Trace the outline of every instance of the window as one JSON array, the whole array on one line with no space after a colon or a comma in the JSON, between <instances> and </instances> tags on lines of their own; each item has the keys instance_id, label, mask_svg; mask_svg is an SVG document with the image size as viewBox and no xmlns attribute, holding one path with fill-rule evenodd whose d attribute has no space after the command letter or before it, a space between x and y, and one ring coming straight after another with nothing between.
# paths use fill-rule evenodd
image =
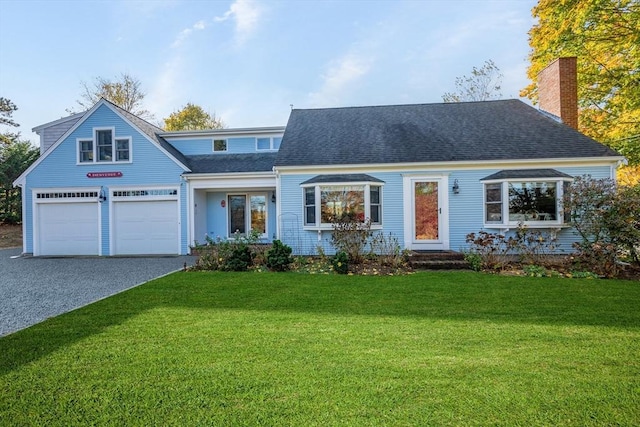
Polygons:
<instances>
[{"instance_id":1,"label":"window","mask_svg":"<svg viewBox=\"0 0 640 427\"><path fill-rule=\"evenodd\" d=\"M93 140L78 140L79 148L79 161L82 163L89 162L93 162Z\"/></svg>"},{"instance_id":2,"label":"window","mask_svg":"<svg viewBox=\"0 0 640 427\"><path fill-rule=\"evenodd\" d=\"M484 183L485 224L490 225L514 226L520 223L531 225L561 225L564 221L561 205L561 200L564 188L569 182L565 180L542 179L533 181L523 180L507 180L500 182Z\"/></svg>"},{"instance_id":3,"label":"window","mask_svg":"<svg viewBox=\"0 0 640 427\"><path fill-rule=\"evenodd\" d=\"M94 135L93 139L77 139L78 159L78 163L93 163L98 162L102 163L117 162L131 162L131 137L115 137L115 128L94 128Z\"/></svg>"},{"instance_id":4,"label":"window","mask_svg":"<svg viewBox=\"0 0 640 427\"><path fill-rule=\"evenodd\" d=\"M226 152L227 150L227 140L223 139L217 139L213 141L213 151L216 152Z\"/></svg>"},{"instance_id":5,"label":"window","mask_svg":"<svg viewBox=\"0 0 640 427\"><path fill-rule=\"evenodd\" d=\"M278 150L280 146L282 139L281 137L260 137L256 139L256 147L258 151L265 150Z\"/></svg>"},{"instance_id":6,"label":"window","mask_svg":"<svg viewBox=\"0 0 640 427\"><path fill-rule=\"evenodd\" d=\"M303 187L304 209L304 224L308 227L321 227L330 228L332 223L346 217L351 217L363 222L368 218L372 225L381 225L381 186L369 184L328 184Z\"/></svg>"},{"instance_id":7,"label":"window","mask_svg":"<svg viewBox=\"0 0 640 427\"><path fill-rule=\"evenodd\" d=\"M122 139L118 138L120 139L116 139L116 161L129 161L129 155L130 139Z\"/></svg>"},{"instance_id":8,"label":"window","mask_svg":"<svg viewBox=\"0 0 640 427\"><path fill-rule=\"evenodd\" d=\"M113 159L112 155L113 151L112 132L111 130L96 130L96 136L98 156L98 162L108 161L112 161Z\"/></svg>"}]
</instances>

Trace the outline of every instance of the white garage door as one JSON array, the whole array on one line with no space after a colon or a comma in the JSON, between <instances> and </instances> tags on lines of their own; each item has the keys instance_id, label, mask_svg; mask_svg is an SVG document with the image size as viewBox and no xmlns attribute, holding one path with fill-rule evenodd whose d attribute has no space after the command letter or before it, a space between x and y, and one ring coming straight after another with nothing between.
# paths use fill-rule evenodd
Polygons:
<instances>
[{"instance_id":1,"label":"white garage door","mask_svg":"<svg viewBox=\"0 0 640 427\"><path fill-rule=\"evenodd\" d=\"M34 249L34 255L99 255L99 228L98 203L94 201L82 203L69 202L65 203L38 203L36 222L37 234L36 238L38 244Z\"/></svg>"},{"instance_id":2,"label":"white garage door","mask_svg":"<svg viewBox=\"0 0 640 427\"><path fill-rule=\"evenodd\" d=\"M160 200L158 201L119 201L113 203L113 232L114 246L113 250L115 255L179 254L179 232L178 205L176 200Z\"/></svg>"}]
</instances>

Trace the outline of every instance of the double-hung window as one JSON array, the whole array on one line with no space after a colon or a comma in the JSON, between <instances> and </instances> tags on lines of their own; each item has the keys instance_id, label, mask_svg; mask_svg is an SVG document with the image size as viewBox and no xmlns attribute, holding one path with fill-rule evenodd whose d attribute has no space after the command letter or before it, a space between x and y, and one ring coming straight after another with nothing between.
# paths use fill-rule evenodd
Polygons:
<instances>
[{"instance_id":1,"label":"double-hung window","mask_svg":"<svg viewBox=\"0 0 640 427\"><path fill-rule=\"evenodd\" d=\"M127 162L131 161L131 137L115 137L115 128L99 128L94 130L92 139L77 139L78 157L78 163L96 163Z\"/></svg>"},{"instance_id":2,"label":"double-hung window","mask_svg":"<svg viewBox=\"0 0 640 427\"><path fill-rule=\"evenodd\" d=\"M334 223L348 218L363 222L370 219L372 226L382 226L382 181L366 175L321 175L303 183L304 227L309 228L323 228L330 229Z\"/></svg>"},{"instance_id":3,"label":"double-hung window","mask_svg":"<svg viewBox=\"0 0 640 427\"><path fill-rule=\"evenodd\" d=\"M548 226L558 226L564 223L562 200L565 187L573 180L570 176L552 169L502 171L483 179L484 189L484 223L486 227L514 227L520 224L543 227Z\"/></svg>"}]
</instances>

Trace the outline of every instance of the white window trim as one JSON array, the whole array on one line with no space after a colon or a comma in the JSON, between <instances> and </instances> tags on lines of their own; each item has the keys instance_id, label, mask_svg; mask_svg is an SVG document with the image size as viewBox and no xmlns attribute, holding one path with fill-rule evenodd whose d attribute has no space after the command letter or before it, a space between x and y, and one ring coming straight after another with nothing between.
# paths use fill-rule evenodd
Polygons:
<instances>
[{"instance_id":1,"label":"white window trim","mask_svg":"<svg viewBox=\"0 0 640 427\"><path fill-rule=\"evenodd\" d=\"M212 153L216 154L219 153L227 153L229 150L229 139L227 138L213 138L212 141ZM215 147L215 142L218 141L225 141L225 149L223 150L216 150Z\"/></svg>"},{"instance_id":2,"label":"white window trim","mask_svg":"<svg viewBox=\"0 0 640 427\"><path fill-rule=\"evenodd\" d=\"M368 182L350 182L328 183L314 183L302 185L302 207L303 229L312 231L325 230L333 230L333 225L329 223L321 223L321 187L364 186L364 200L365 218L369 220L371 215L370 190L370 186L375 186L380 187L379 201L380 211L380 223L370 225L372 230L379 230L383 229L383 183L381 183L366 181ZM306 224L306 209L305 190L308 188L315 188L315 215L316 221L315 225Z\"/></svg>"},{"instance_id":3,"label":"white window trim","mask_svg":"<svg viewBox=\"0 0 640 427\"><path fill-rule=\"evenodd\" d=\"M255 148L257 152L278 151L279 149L280 148L275 148L274 139L279 137L282 141L282 136L257 136L255 139ZM258 140L260 139L269 139L269 148L259 148L258 145Z\"/></svg>"},{"instance_id":4,"label":"white window trim","mask_svg":"<svg viewBox=\"0 0 640 427\"><path fill-rule=\"evenodd\" d=\"M92 130L92 138L76 138L76 165L89 165L94 166L100 164L125 164L132 163L133 159L133 151L132 136L116 136L115 127L94 127ZM97 131L111 130L112 134L112 161L98 161ZM129 141L129 160L115 161L117 148L116 140L123 140L125 139ZM93 157L92 161L85 162L81 162L80 153L81 155L80 144L83 141L92 141Z\"/></svg>"},{"instance_id":5,"label":"white window trim","mask_svg":"<svg viewBox=\"0 0 640 427\"><path fill-rule=\"evenodd\" d=\"M564 216L562 210L562 202L564 195L563 182L572 182L573 180L569 178L563 178L553 177L551 178L514 178L482 181L482 202L483 227L489 229L494 229L507 230L516 228L521 224L529 228L556 228L570 227L564 221ZM556 220L552 221L509 221L509 183L513 183L529 182L533 183L538 182L555 182L556 186ZM487 204L486 197L486 184L501 184L502 208L502 222L488 222L486 216L486 208Z\"/></svg>"}]
</instances>

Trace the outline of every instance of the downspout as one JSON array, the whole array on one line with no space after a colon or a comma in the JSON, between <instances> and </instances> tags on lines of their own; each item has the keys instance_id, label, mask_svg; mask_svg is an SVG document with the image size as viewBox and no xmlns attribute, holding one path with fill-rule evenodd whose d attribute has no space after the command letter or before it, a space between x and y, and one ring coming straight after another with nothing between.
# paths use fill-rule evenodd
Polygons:
<instances>
[{"instance_id":1,"label":"downspout","mask_svg":"<svg viewBox=\"0 0 640 427\"><path fill-rule=\"evenodd\" d=\"M276 239L280 240L280 223L281 201L281 190L280 192L281 180L280 175L276 167L274 165L272 169L275 174L276 180L276 187L274 191L275 192L276 200L275 214L276 218Z\"/></svg>"}]
</instances>

